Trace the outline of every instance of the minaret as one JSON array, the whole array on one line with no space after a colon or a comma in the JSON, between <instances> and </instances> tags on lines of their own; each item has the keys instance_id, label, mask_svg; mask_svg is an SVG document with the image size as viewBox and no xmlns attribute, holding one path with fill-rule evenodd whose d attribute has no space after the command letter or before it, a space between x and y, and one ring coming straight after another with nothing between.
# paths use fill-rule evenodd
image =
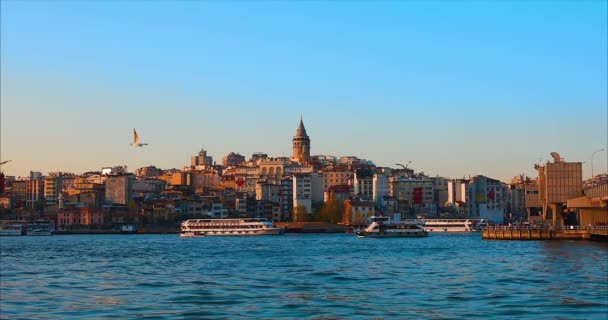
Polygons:
<instances>
[{"instance_id":1,"label":"minaret","mask_svg":"<svg viewBox=\"0 0 608 320\"><path fill-rule=\"evenodd\" d=\"M295 135L292 141L293 143L293 159L300 164L305 165L309 164L310 158L310 140L307 134L302 120L302 115L300 121L300 122Z\"/></svg>"}]
</instances>

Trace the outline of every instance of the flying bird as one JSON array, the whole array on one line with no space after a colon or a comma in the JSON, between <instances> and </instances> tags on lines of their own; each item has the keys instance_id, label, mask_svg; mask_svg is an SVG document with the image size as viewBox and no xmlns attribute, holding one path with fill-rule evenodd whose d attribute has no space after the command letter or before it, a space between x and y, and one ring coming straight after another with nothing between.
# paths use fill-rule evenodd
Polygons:
<instances>
[{"instance_id":1,"label":"flying bird","mask_svg":"<svg viewBox=\"0 0 608 320\"><path fill-rule=\"evenodd\" d=\"M130 144L132 145L130 146L138 147L142 147L149 144L145 143L140 143L139 136L136 130L137 129L133 129L134 135L134 142Z\"/></svg>"}]
</instances>

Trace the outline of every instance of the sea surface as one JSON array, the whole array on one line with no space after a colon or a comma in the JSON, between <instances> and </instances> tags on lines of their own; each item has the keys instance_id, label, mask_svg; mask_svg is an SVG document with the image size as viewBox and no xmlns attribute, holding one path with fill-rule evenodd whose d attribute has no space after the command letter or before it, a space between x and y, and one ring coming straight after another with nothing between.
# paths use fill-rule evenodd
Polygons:
<instances>
[{"instance_id":1,"label":"sea surface","mask_svg":"<svg viewBox=\"0 0 608 320\"><path fill-rule=\"evenodd\" d=\"M0 317L4 319L67 319L71 318L112 319L137 318L164 319L503 319L608 319L608 244L587 241L483 241L478 234L432 234L427 238L383 239L364 239L344 234L289 234L281 236L181 238L177 235L57 235L49 237L0 237Z\"/></svg>"}]
</instances>

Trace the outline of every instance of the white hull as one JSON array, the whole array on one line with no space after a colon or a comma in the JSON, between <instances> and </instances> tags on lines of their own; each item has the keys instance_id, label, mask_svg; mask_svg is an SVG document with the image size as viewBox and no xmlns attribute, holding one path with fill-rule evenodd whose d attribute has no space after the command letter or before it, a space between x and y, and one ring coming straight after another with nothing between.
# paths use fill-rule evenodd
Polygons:
<instances>
[{"instance_id":1,"label":"white hull","mask_svg":"<svg viewBox=\"0 0 608 320\"><path fill-rule=\"evenodd\" d=\"M429 219L425 220L420 220L424 225L424 230L428 232L439 233L463 233L478 232L481 230L479 222L475 220L471 219Z\"/></svg>"},{"instance_id":2,"label":"white hull","mask_svg":"<svg viewBox=\"0 0 608 320\"><path fill-rule=\"evenodd\" d=\"M21 236L22 234L21 230L0 230L0 236Z\"/></svg>"},{"instance_id":3,"label":"white hull","mask_svg":"<svg viewBox=\"0 0 608 320\"><path fill-rule=\"evenodd\" d=\"M277 228L274 229L255 230L231 231L197 231L183 232L179 235L182 237L194 237L217 236L250 236L273 235L281 235L284 230Z\"/></svg>"}]
</instances>

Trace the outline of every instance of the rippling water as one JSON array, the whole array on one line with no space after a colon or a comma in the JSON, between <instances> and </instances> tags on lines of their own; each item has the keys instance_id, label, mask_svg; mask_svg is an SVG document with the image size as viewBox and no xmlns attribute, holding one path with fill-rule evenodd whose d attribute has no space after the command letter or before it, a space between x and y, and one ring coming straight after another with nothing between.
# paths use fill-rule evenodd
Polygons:
<instances>
[{"instance_id":1,"label":"rippling water","mask_svg":"<svg viewBox=\"0 0 608 320\"><path fill-rule=\"evenodd\" d=\"M346 319L449 318L516 319L528 318L597 319L608 318L608 246L602 243L554 241L482 241L479 234L431 234L428 238L410 239L362 239L349 235L287 235L282 236L182 238L176 235L92 235L37 237L0 237L0 314L2 318L183 318L316 318Z\"/></svg>"}]
</instances>

